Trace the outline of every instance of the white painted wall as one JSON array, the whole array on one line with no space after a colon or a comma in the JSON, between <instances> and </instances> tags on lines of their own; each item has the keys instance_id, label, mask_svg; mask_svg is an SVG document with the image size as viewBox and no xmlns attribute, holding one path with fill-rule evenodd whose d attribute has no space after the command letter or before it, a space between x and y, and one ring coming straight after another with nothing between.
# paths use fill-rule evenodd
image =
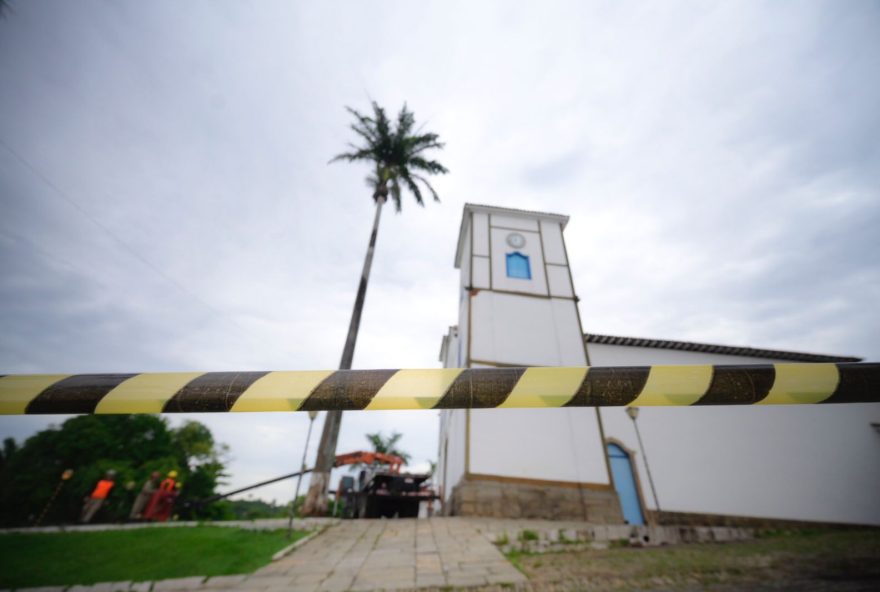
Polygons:
<instances>
[{"instance_id":1,"label":"white painted wall","mask_svg":"<svg viewBox=\"0 0 880 592\"><path fill-rule=\"evenodd\" d=\"M709 353L641 347L627 347L603 344L597 344L589 343L587 348L591 366L610 366L676 364L753 364L787 362L780 359L765 359L752 357L723 355Z\"/></svg>"},{"instance_id":2,"label":"white painted wall","mask_svg":"<svg viewBox=\"0 0 880 592\"><path fill-rule=\"evenodd\" d=\"M522 292L544 296L548 295L540 233L522 230L515 231L492 227L490 233L491 245L492 289L518 292ZM507 255L517 252L529 258L532 279L511 278L507 277L506 270ZM507 238L512 232L522 235L525 239L525 244L521 247L513 248L507 244Z\"/></svg>"},{"instance_id":3,"label":"white painted wall","mask_svg":"<svg viewBox=\"0 0 880 592\"><path fill-rule=\"evenodd\" d=\"M468 337L470 321L469 306L470 299L466 291L460 290L458 338L457 343L457 350L455 360L449 367L465 367L468 356Z\"/></svg>"},{"instance_id":4,"label":"white painted wall","mask_svg":"<svg viewBox=\"0 0 880 592\"><path fill-rule=\"evenodd\" d=\"M489 217L487 213L481 212L475 212L472 214L473 248L472 254L487 257L490 255L489 250Z\"/></svg>"},{"instance_id":5,"label":"white painted wall","mask_svg":"<svg viewBox=\"0 0 880 592\"><path fill-rule=\"evenodd\" d=\"M467 358L467 337L470 323L469 312L469 299L468 292L465 288L470 284L472 275L471 270L473 258L470 249L471 244L472 228L468 227L464 231L463 243L465 247L465 255L461 257L460 274L460 284L458 292L459 303L458 320L458 333L457 350L455 360L449 367L463 367Z\"/></svg>"},{"instance_id":6,"label":"white painted wall","mask_svg":"<svg viewBox=\"0 0 880 592\"><path fill-rule=\"evenodd\" d=\"M474 256L472 259L473 264L472 283L472 288L483 289L491 289L491 283L490 260L488 257Z\"/></svg>"},{"instance_id":7,"label":"white painted wall","mask_svg":"<svg viewBox=\"0 0 880 592\"><path fill-rule=\"evenodd\" d=\"M546 269L550 295L557 297L572 298L574 294L568 267L564 266L547 264Z\"/></svg>"},{"instance_id":8,"label":"white painted wall","mask_svg":"<svg viewBox=\"0 0 880 592\"><path fill-rule=\"evenodd\" d=\"M599 433L594 410L582 408L578 409L471 409L470 473L555 481L609 483L601 447ZM473 368L489 367L475 362Z\"/></svg>"},{"instance_id":9,"label":"white painted wall","mask_svg":"<svg viewBox=\"0 0 880 592\"><path fill-rule=\"evenodd\" d=\"M545 263L552 264L568 265L563 242L562 229L560 223L544 220L540 220L540 226L545 258Z\"/></svg>"},{"instance_id":10,"label":"white painted wall","mask_svg":"<svg viewBox=\"0 0 880 592\"><path fill-rule=\"evenodd\" d=\"M869 424L880 421L880 404L799 406L642 408L639 419L662 510L880 525L880 435ZM553 294L569 296L564 279L569 282L562 233L563 218L535 214L490 212L473 208L474 250L488 256L491 242L492 279L471 252L470 225L465 222L461 253L462 287L473 284L480 291L472 297L460 290L459 331L460 356L445 359L446 365L467 365L468 335L472 360L518 365L577 366L585 363L575 302L570 299L539 297L548 284ZM556 481L609 482L593 409L561 410L475 410L471 412L470 472ZM590 364L598 366L673 364L750 364L775 361L744 357L658 349L589 344ZM534 276L539 269L545 284L533 283L528 296L494 292L490 289L511 290L504 267L508 229L491 228L490 224L519 230L526 238ZM465 411L442 413L441 440L448 438L445 493L465 475ZM632 422L621 408L602 410L606 436L618 439L633 451L639 448ZM642 455L638 452L636 462L647 506L654 506ZM563 267L548 266L545 278L543 257Z\"/></svg>"},{"instance_id":11,"label":"white painted wall","mask_svg":"<svg viewBox=\"0 0 880 592\"><path fill-rule=\"evenodd\" d=\"M463 241L465 247L466 255L461 258L460 275L460 286L463 287L470 285L471 277L472 257L470 253L471 237L472 229L469 225L465 230Z\"/></svg>"},{"instance_id":12,"label":"white painted wall","mask_svg":"<svg viewBox=\"0 0 880 592\"><path fill-rule=\"evenodd\" d=\"M673 408L641 407L638 421L662 510L880 525L880 435L869 424L880 421L880 404L849 405L755 406L698 407ZM774 360L670 350L591 344L587 345L592 366L671 364L728 364L773 362ZM634 427L622 408L602 409L606 437L615 437L637 452L637 464L647 506L655 508Z\"/></svg>"},{"instance_id":13,"label":"white painted wall","mask_svg":"<svg viewBox=\"0 0 880 592\"><path fill-rule=\"evenodd\" d=\"M524 365L577 366L586 364L580 327L562 237L562 218L540 214L487 212L467 209L460 261L463 285L479 289L474 295L464 295L459 317L459 341L464 352L470 351L471 367L481 367L480 363ZM469 471L476 473L556 481L609 483L594 410L589 409L515 410L472 410L471 417ZM442 428L450 439L448 480L451 487L464 475L464 430L456 428L457 415ZM515 250L530 257L532 281L506 277L506 255ZM509 246L506 239L511 232L519 232L526 240L526 245L515 249ZM552 283L553 294L564 298L549 298L548 277ZM461 439L462 446L453 452L453 440ZM545 248L549 259L557 265L545 266ZM444 418L454 417L450 412L444 412ZM529 293L533 297L506 292Z\"/></svg>"},{"instance_id":14,"label":"white painted wall","mask_svg":"<svg viewBox=\"0 0 880 592\"><path fill-rule=\"evenodd\" d=\"M440 457L438 469L438 481L441 487L444 503L449 503L453 488L465 475L466 410L445 410L441 412Z\"/></svg>"},{"instance_id":15,"label":"white painted wall","mask_svg":"<svg viewBox=\"0 0 880 592\"><path fill-rule=\"evenodd\" d=\"M473 326L471 333L471 359L483 362L513 365L576 366L585 364L583 346L579 344L579 325L574 300L535 298L489 291L481 291L471 298L471 311Z\"/></svg>"},{"instance_id":16,"label":"white painted wall","mask_svg":"<svg viewBox=\"0 0 880 592\"><path fill-rule=\"evenodd\" d=\"M537 218L528 214L505 214L491 213L491 226L538 232L539 228Z\"/></svg>"},{"instance_id":17,"label":"white painted wall","mask_svg":"<svg viewBox=\"0 0 880 592\"><path fill-rule=\"evenodd\" d=\"M594 409L507 409L471 410L471 454L470 471L474 473L556 481L602 483L609 483Z\"/></svg>"},{"instance_id":18,"label":"white painted wall","mask_svg":"<svg viewBox=\"0 0 880 592\"><path fill-rule=\"evenodd\" d=\"M457 363L460 347L459 335L457 326L452 326L442 341L439 359L445 368L458 367Z\"/></svg>"}]
</instances>

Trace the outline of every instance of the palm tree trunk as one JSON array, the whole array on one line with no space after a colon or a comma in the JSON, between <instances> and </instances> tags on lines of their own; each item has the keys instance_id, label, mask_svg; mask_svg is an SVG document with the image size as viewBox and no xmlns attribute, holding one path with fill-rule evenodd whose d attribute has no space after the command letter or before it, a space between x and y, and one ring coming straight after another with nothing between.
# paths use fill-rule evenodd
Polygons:
<instances>
[{"instance_id":1,"label":"palm tree trunk","mask_svg":"<svg viewBox=\"0 0 880 592\"><path fill-rule=\"evenodd\" d=\"M314 469L310 480L310 484L303 508L303 516L325 515L327 511L327 495L330 473L333 468L342 415L342 411L327 411ZM343 370L351 369L356 342L376 243L382 207L387 199L381 195L377 200L373 226L348 332L339 368Z\"/></svg>"}]
</instances>

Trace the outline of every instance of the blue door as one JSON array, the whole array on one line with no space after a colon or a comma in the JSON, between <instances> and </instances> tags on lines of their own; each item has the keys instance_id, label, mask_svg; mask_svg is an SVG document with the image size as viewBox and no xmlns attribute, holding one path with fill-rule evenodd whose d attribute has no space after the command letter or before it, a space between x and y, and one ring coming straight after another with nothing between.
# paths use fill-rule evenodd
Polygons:
<instances>
[{"instance_id":1,"label":"blue door","mask_svg":"<svg viewBox=\"0 0 880 592\"><path fill-rule=\"evenodd\" d=\"M630 456L618 445L609 442L607 446L615 488L620 500L623 514L627 523L634 525L644 525L645 523L637 490Z\"/></svg>"}]
</instances>

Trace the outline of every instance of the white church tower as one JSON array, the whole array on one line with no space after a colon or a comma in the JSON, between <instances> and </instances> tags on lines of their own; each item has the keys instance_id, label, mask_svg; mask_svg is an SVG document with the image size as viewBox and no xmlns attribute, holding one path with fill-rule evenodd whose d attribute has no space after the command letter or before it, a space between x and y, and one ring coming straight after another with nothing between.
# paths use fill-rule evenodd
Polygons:
<instances>
[{"instance_id":1,"label":"white church tower","mask_svg":"<svg viewBox=\"0 0 880 592\"><path fill-rule=\"evenodd\" d=\"M588 360L563 235L568 216L468 204L464 209L455 262L461 273L459 300L459 322L443 340L441 359L445 367L587 366ZM594 409L537 409L447 410L441 413L439 478L445 513L514 517L569 518L603 522L623 522L620 506L609 477L609 464L604 452L602 426Z\"/></svg>"},{"instance_id":2,"label":"white church tower","mask_svg":"<svg viewBox=\"0 0 880 592\"><path fill-rule=\"evenodd\" d=\"M786 405L768 392L759 405L724 407L697 404L680 408L642 406L637 420L650 450L653 479L648 496L644 476L650 476L633 422L622 409L563 408L442 410L437 475L446 514L586 520L592 523L758 525L771 520L880 525L880 404ZM857 358L688 342L588 334L582 329L563 236L567 216L468 204L464 209L455 263L460 270L459 321L444 338L440 357L445 367L600 366L644 366L656 364L689 364L704 374L707 390L716 377L711 365L761 364L798 363L832 364L861 361ZM580 380L584 374L573 369L571 381ZM520 371L510 369L511 387Z\"/></svg>"}]
</instances>

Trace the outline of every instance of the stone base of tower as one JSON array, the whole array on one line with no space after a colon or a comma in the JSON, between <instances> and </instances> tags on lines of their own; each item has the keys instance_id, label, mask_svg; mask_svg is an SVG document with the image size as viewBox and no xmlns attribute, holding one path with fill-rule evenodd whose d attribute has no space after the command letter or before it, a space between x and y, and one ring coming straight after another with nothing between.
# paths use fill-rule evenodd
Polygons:
<instances>
[{"instance_id":1,"label":"stone base of tower","mask_svg":"<svg viewBox=\"0 0 880 592\"><path fill-rule=\"evenodd\" d=\"M624 524L617 493L609 486L585 483L581 484L511 478L486 475L468 475L453 490L450 503L444 511L450 515L491 517L496 518L523 518L561 520L578 520L607 524Z\"/></svg>"}]
</instances>

